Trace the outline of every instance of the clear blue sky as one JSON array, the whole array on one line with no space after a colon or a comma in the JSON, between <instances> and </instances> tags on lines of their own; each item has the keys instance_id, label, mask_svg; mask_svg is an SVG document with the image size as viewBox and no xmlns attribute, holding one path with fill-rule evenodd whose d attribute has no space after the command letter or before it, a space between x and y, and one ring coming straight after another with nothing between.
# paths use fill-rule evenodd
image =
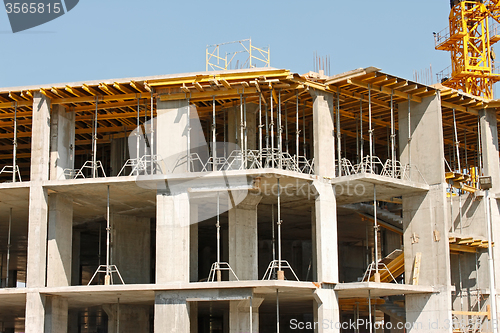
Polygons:
<instances>
[{"instance_id":1,"label":"clear blue sky","mask_svg":"<svg viewBox=\"0 0 500 333\"><path fill-rule=\"evenodd\" d=\"M251 37L255 46L271 46L271 63L273 67L289 69L294 72L303 73L313 69L313 54L316 50L319 55L330 55L332 75L360 67L375 66L388 73L412 79L413 71L433 67L434 73L450 65L450 55L446 52L434 50L433 31L440 31L448 25L449 0L410 0L306 1L238 1L100 0L80 0L79 4L70 12L53 21L27 31L12 34L5 11L0 11L0 32L1 46L0 87L92 80L200 71L205 69L205 45L243 39Z\"/></svg>"}]
</instances>

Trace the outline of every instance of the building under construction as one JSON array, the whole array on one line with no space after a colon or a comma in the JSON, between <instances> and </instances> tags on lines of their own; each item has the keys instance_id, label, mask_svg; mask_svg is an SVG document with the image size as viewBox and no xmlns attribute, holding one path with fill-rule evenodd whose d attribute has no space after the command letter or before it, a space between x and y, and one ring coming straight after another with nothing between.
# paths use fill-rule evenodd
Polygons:
<instances>
[{"instance_id":1,"label":"building under construction","mask_svg":"<svg viewBox=\"0 0 500 333\"><path fill-rule=\"evenodd\" d=\"M441 86L427 86L381 72L372 67L332 76L311 72L304 75L270 67L0 89L0 278L0 332L123 332L474 332L491 332L496 313L494 278L500 282L500 266L488 260L488 251L500 258L500 248L491 246L500 235L498 196L500 185L497 114L498 101L487 100Z\"/></svg>"}]
</instances>

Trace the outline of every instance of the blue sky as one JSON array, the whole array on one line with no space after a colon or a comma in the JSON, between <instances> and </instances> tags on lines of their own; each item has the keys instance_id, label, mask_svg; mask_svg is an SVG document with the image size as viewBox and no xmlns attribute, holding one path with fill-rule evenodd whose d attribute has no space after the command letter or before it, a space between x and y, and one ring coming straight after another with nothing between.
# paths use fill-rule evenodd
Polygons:
<instances>
[{"instance_id":1,"label":"blue sky","mask_svg":"<svg viewBox=\"0 0 500 333\"><path fill-rule=\"evenodd\" d=\"M432 67L435 73L450 65L450 55L446 52L434 50L433 31L440 31L448 25L449 0L410 0L306 1L236 1L100 0L80 0L79 4L70 12L55 20L27 31L12 34L6 12L0 12L0 38L2 42L0 74L0 87L31 85L200 71L205 69L205 45L250 38L256 46L271 46L271 66L302 73L313 69L313 55L315 51L322 56L330 55L332 75L360 67L375 66L388 73L412 79L414 71Z\"/></svg>"}]
</instances>

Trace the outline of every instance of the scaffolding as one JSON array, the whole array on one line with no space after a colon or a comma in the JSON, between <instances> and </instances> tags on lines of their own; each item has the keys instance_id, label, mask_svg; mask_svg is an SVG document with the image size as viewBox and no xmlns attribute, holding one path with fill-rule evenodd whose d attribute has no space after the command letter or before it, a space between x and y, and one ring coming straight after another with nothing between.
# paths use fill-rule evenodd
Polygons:
<instances>
[{"instance_id":1,"label":"scaffolding","mask_svg":"<svg viewBox=\"0 0 500 333\"><path fill-rule=\"evenodd\" d=\"M213 70L219 70L238 69L260 67L270 67L270 47L260 48L254 46L251 39L246 39L235 41L211 45L207 45L206 50L206 71ZM230 50L231 48L232 52L224 52L222 55L222 50Z\"/></svg>"}]
</instances>

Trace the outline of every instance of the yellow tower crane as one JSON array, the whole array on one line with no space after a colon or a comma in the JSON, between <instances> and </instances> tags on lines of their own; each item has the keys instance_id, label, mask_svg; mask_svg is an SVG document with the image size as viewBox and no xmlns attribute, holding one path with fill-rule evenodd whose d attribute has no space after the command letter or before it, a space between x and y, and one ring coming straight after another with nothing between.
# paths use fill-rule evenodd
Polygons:
<instances>
[{"instance_id":1,"label":"yellow tower crane","mask_svg":"<svg viewBox=\"0 0 500 333\"><path fill-rule=\"evenodd\" d=\"M449 28L439 33L434 34L437 50L450 51L452 63L450 76L444 76L441 83L446 86L488 99L493 99L493 84L500 80L500 75L496 70L494 64L495 56L491 46L500 40L500 36L497 32L496 26L490 25L500 21L500 0L470 1L450 0L451 8L449 19Z\"/></svg>"}]
</instances>

